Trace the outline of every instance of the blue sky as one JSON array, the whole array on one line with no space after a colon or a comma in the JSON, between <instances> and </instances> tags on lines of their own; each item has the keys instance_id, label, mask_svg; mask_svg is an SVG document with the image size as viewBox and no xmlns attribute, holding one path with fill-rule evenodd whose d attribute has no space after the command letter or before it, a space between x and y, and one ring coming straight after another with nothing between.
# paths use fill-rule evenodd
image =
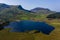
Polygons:
<instances>
[{"instance_id":1,"label":"blue sky","mask_svg":"<svg viewBox=\"0 0 60 40\"><path fill-rule=\"evenodd\" d=\"M37 7L48 8L54 11L60 11L60 0L0 0L0 3L3 3L11 5L22 5L22 7L29 10L34 8Z\"/></svg>"}]
</instances>

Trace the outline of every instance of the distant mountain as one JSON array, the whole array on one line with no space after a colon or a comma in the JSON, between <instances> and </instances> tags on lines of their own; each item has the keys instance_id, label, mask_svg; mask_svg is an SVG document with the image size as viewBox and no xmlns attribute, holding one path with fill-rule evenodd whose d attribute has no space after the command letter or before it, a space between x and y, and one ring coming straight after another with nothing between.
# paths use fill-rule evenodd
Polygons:
<instances>
[{"instance_id":1,"label":"distant mountain","mask_svg":"<svg viewBox=\"0 0 60 40\"><path fill-rule=\"evenodd\" d=\"M48 14L53 13L55 12L50 10L50 9L38 7L37 8L31 9L31 11L36 13L43 14Z\"/></svg>"},{"instance_id":2,"label":"distant mountain","mask_svg":"<svg viewBox=\"0 0 60 40\"><path fill-rule=\"evenodd\" d=\"M20 5L18 5L17 8L21 10L24 10L22 6Z\"/></svg>"},{"instance_id":3,"label":"distant mountain","mask_svg":"<svg viewBox=\"0 0 60 40\"><path fill-rule=\"evenodd\" d=\"M31 11L35 12L43 10L51 11L49 9L37 7L37 8L32 9Z\"/></svg>"},{"instance_id":4,"label":"distant mountain","mask_svg":"<svg viewBox=\"0 0 60 40\"><path fill-rule=\"evenodd\" d=\"M17 9L18 7L18 9L30 12L35 13L29 10L24 9L21 5L18 5Z\"/></svg>"},{"instance_id":5,"label":"distant mountain","mask_svg":"<svg viewBox=\"0 0 60 40\"><path fill-rule=\"evenodd\" d=\"M2 3L0 3L0 10L2 10L2 11L6 8L10 9L13 8L17 8L17 9L26 11L31 12L31 11L25 9L20 5L9 5Z\"/></svg>"},{"instance_id":6,"label":"distant mountain","mask_svg":"<svg viewBox=\"0 0 60 40\"><path fill-rule=\"evenodd\" d=\"M56 12L50 10L46 8L42 8L38 7L31 10L27 10L25 9L20 5L9 5L2 3L0 3L0 21L1 19L4 20L19 20L28 19L29 20L30 19L35 20L32 18L36 18L39 17L40 19L41 15L39 14L51 14ZM37 14L37 15L36 16L36 14Z\"/></svg>"},{"instance_id":7,"label":"distant mountain","mask_svg":"<svg viewBox=\"0 0 60 40\"><path fill-rule=\"evenodd\" d=\"M19 19L15 17L19 17L17 16L21 17L22 14L22 16L27 14L27 15L31 13L34 13L30 11L25 9L20 5L9 5L1 3L0 4L0 19L4 19L5 20L9 19L10 21L10 18L15 19Z\"/></svg>"}]
</instances>

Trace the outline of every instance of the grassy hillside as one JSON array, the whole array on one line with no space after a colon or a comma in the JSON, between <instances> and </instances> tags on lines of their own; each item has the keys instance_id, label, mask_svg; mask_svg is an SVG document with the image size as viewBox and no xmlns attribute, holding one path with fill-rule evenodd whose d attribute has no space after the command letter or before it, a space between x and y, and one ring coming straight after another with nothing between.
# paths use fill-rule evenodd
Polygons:
<instances>
[{"instance_id":1,"label":"grassy hillside","mask_svg":"<svg viewBox=\"0 0 60 40\"><path fill-rule=\"evenodd\" d=\"M46 35L40 32L40 33L25 33L25 32L24 33L21 33L21 32L9 32L10 29L5 29L0 31L0 40L60 40L60 19L58 20L58 19L54 19L54 20L47 20L46 16L47 17L48 13L47 14L44 14L40 12L38 14L37 13L33 13L23 9L23 8L21 8L21 5L19 9L18 6L13 6L13 7L8 5L7 6L9 6L9 7L3 7L3 8L5 8L5 9L3 9L3 11L2 10L0 11L0 21L2 19L2 21L9 20L9 21L16 21L16 20L34 20L34 21L44 21L50 25L51 25L55 27L55 30L51 32L51 34L50 35ZM10 7L12 7L11 9ZM6 5L5 5L6 6ZM2 7L2 6L1 7ZM44 11L43 11L44 12Z\"/></svg>"},{"instance_id":2,"label":"grassy hillside","mask_svg":"<svg viewBox=\"0 0 60 40\"><path fill-rule=\"evenodd\" d=\"M51 25L55 27L55 30L51 32L51 34L50 35L46 35L40 32L41 33L35 33L37 34L33 33L34 34L30 33L25 33L13 32L11 32L7 31L11 29L5 29L1 31L0 32L0 40L60 40L60 24L57 23L60 23L60 21L56 20L47 20L46 22Z\"/></svg>"}]
</instances>

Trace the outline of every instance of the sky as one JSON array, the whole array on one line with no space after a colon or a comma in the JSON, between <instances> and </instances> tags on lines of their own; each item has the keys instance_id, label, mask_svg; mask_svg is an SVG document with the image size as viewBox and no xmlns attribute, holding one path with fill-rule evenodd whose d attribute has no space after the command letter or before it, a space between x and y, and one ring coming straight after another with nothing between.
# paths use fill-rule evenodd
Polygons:
<instances>
[{"instance_id":1,"label":"sky","mask_svg":"<svg viewBox=\"0 0 60 40\"><path fill-rule=\"evenodd\" d=\"M47 8L53 11L59 11L60 13L60 0L0 0L0 3L3 3L11 5L22 5L22 7L28 10L30 10L37 7Z\"/></svg>"}]
</instances>

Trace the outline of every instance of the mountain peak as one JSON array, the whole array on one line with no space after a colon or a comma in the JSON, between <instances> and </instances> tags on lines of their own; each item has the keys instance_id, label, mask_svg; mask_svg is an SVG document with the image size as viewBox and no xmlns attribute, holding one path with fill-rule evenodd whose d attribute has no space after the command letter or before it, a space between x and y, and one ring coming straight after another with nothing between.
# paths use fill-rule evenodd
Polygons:
<instances>
[{"instance_id":1,"label":"mountain peak","mask_svg":"<svg viewBox=\"0 0 60 40\"><path fill-rule=\"evenodd\" d=\"M24 10L24 8L20 5L18 5L18 8L22 10Z\"/></svg>"},{"instance_id":2,"label":"mountain peak","mask_svg":"<svg viewBox=\"0 0 60 40\"><path fill-rule=\"evenodd\" d=\"M32 9L31 11L35 12L43 10L51 11L47 8L35 7L37 8Z\"/></svg>"}]
</instances>

